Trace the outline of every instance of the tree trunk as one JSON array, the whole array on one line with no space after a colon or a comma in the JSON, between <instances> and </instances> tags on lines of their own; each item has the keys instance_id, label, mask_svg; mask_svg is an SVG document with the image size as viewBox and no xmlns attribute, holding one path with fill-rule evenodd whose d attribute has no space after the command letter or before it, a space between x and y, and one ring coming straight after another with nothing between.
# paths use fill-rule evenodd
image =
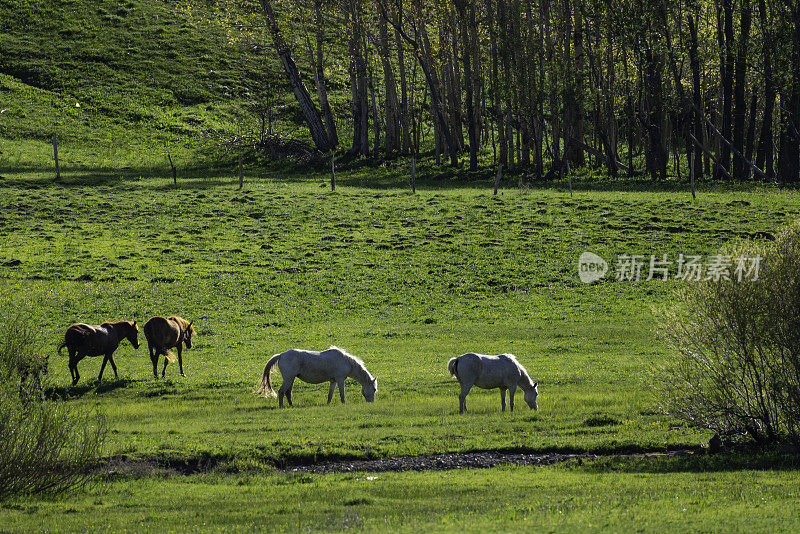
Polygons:
<instances>
[{"instance_id":1,"label":"tree trunk","mask_svg":"<svg viewBox=\"0 0 800 534\"><path fill-rule=\"evenodd\" d=\"M403 154L408 154L411 150L413 145L409 122L410 118L409 114L405 59L403 41L399 31L395 30L395 36L397 49L398 67L400 79L401 94L400 107L400 121L402 132L402 150ZM402 28L402 15L403 13L402 0L398 0L397 26Z\"/></svg>"},{"instance_id":2,"label":"tree trunk","mask_svg":"<svg viewBox=\"0 0 800 534\"><path fill-rule=\"evenodd\" d=\"M645 99L647 103L646 108L645 119L649 142L647 154L648 169L653 179L666 179L668 158L663 146L663 133L664 119L662 94L661 57L651 49L647 49L645 53Z\"/></svg>"},{"instance_id":3,"label":"tree trunk","mask_svg":"<svg viewBox=\"0 0 800 534\"><path fill-rule=\"evenodd\" d=\"M733 18L733 0L722 0L723 14L724 62L721 66L722 70L721 75L723 107L721 130L724 138L730 141L732 130L732 111L733 89L734 65L735 64L733 51L734 41ZM730 162L731 158L731 151L727 144L722 143L719 159L727 171L731 172Z\"/></svg>"},{"instance_id":4,"label":"tree trunk","mask_svg":"<svg viewBox=\"0 0 800 534\"><path fill-rule=\"evenodd\" d=\"M692 73L693 99L695 111L693 116L694 136L700 143L705 144L704 134L705 130L703 117L701 115L703 108L699 58L698 53L698 41L697 28L693 17L690 13L687 17L690 33L690 41L691 41L689 53L690 59L690 66ZM703 164L702 151L698 150L694 150L694 167L695 174L704 175Z\"/></svg>"},{"instance_id":5,"label":"tree trunk","mask_svg":"<svg viewBox=\"0 0 800 534\"><path fill-rule=\"evenodd\" d=\"M764 108L755 165L760 168L764 169L767 176L774 180L775 174L773 162L773 130L774 106L777 94L772 69L772 54L774 45L772 40L771 25L767 18L767 12L765 0L759 0L759 9L760 25L763 43L762 49L764 77Z\"/></svg>"},{"instance_id":6,"label":"tree trunk","mask_svg":"<svg viewBox=\"0 0 800 534\"><path fill-rule=\"evenodd\" d=\"M370 76L368 88L370 95L371 110L372 114L374 142L373 143L373 155L377 160L380 143L380 122L378 117L377 100L375 93L372 76Z\"/></svg>"},{"instance_id":7,"label":"tree trunk","mask_svg":"<svg viewBox=\"0 0 800 534\"><path fill-rule=\"evenodd\" d=\"M464 67L464 77L466 93L467 120L470 160L469 169L473 171L477 170L478 131L475 118L475 107L473 87L472 59L473 53L472 47L478 44L471 41L470 26L475 24L474 6L465 0L453 0L459 15L461 35L463 47L462 56Z\"/></svg>"},{"instance_id":8,"label":"tree trunk","mask_svg":"<svg viewBox=\"0 0 800 534\"><path fill-rule=\"evenodd\" d=\"M742 0L741 8L740 35L736 60L734 81L735 85L734 92L734 105L733 146L739 153L744 154L745 129L747 106L745 95L745 91L747 64L747 53L750 36L751 16L751 7L750 0ZM749 173L749 166L739 157L734 157L732 176L737 180L745 179Z\"/></svg>"},{"instance_id":9,"label":"tree trunk","mask_svg":"<svg viewBox=\"0 0 800 534\"><path fill-rule=\"evenodd\" d=\"M259 0L266 19L268 29L288 80L305 119L316 148L321 152L326 153L331 149L328 133L317 108L312 99L308 90L303 81L292 54L292 50L283 38L282 32L272 8L272 0Z\"/></svg>"},{"instance_id":10,"label":"tree trunk","mask_svg":"<svg viewBox=\"0 0 800 534\"><path fill-rule=\"evenodd\" d=\"M323 53L324 33L324 23L322 11L322 0L315 0L316 38L315 82L322 113L324 117L331 150L339 145L338 136L335 120L329 103L325 81L323 65L324 59Z\"/></svg>"},{"instance_id":11,"label":"tree trunk","mask_svg":"<svg viewBox=\"0 0 800 534\"><path fill-rule=\"evenodd\" d=\"M792 76L791 81L780 101L787 103L783 106L779 160L779 174L781 182L789 184L796 184L800 178L800 127L800 19L800 8L790 6L792 19L792 34L791 71Z\"/></svg>"},{"instance_id":12,"label":"tree trunk","mask_svg":"<svg viewBox=\"0 0 800 534\"><path fill-rule=\"evenodd\" d=\"M381 17L378 22L379 26L379 33L380 55L384 74L386 126L385 151L388 159L395 152L400 151L401 133L401 120L394 73L391 66L388 42L388 29L386 20Z\"/></svg>"},{"instance_id":13,"label":"tree trunk","mask_svg":"<svg viewBox=\"0 0 800 534\"><path fill-rule=\"evenodd\" d=\"M750 106L749 117L745 143L745 157L748 161L752 161L755 141L755 130L757 110L758 97L755 86L752 92ZM751 168L743 162L744 166L744 175L745 179L749 178Z\"/></svg>"}]
</instances>

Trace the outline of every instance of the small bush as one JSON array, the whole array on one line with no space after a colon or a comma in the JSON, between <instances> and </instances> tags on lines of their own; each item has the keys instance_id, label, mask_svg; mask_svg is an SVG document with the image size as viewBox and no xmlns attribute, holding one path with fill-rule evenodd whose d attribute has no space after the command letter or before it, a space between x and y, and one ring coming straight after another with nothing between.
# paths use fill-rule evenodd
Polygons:
<instances>
[{"instance_id":1,"label":"small bush","mask_svg":"<svg viewBox=\"0 0 800 534\"><path fill-rule=\"evenodd\" d=\"M42 374L46 371L39 353L41 338L29 317L22 313L11 311L0 317L0 422L0 500L12 496L39 493L58 493L82 486L87 480L92 467L96 464L105 430L104 421L99 415L87 412L77 412L65 403L46 400L42 392Z\"/></svg>"},{"instance_id":2,"label":"small bush","mask_svg":"<svg viewBox=\"0 0 800 534\"><path fill-rule=\"evenodd\" d=\"M783 229L773 243L763 244L746 243L721 252L733 257L762 257L757 280L707 280L693 283L678 293L679 306L663 315L660 322L660 334L676 351L675 359L656 373L656 389L666 411L678 417L721 434L746 433L759 443L800 442L800 220Z\"/></svg>"}]
</instances>

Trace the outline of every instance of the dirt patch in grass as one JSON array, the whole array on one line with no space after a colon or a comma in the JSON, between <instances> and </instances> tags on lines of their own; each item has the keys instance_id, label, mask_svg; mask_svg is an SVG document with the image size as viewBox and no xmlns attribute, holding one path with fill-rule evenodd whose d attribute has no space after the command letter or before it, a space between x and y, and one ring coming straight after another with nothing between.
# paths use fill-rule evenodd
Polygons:
<instances>
[{"instance_id":1,"label":"dirt patch in grass","mask_svg":"<svg viewBox=\"0 0 800 534\"><path fill-rule=\"evenodd\" d=\"M377 472L430 471L490 468L506 465L537 465L544 466L574 460L580 463L600 459L622 458L657 459L694 456L704 452L700 449L687 448L666 451L631 453L587 453L482 451L393 457L377 459L353 460L337 460L294 464L277 468L278 471L316 473ZM211 472L219 468L225 472L224 464L230 459L205 456L198 458L138 458L121 455L108 458L99 469L102 475L149 476L191 475Z\"/></svg>"},{"instance_id":2,"label":"dirt patch in grass","mask_svg":"<svg viewBox=\"0 0 800 534\"><path fill-rule=\"evenodd\" d=\"M506 465L550 465L571 460L582 462L586 460L593 460L603 457L655 458L664 458L680 456L691 456L699 452L688 448L674 451L627 454L562 453L555 452L533 453L515 453L491 451L406 456L369 460L325 462L311 465L299 465L286 469L297 472L328 473L351 472L390 472L413 471L438 471L443 470L491 468Z\"/></svg>"}]
</instances>

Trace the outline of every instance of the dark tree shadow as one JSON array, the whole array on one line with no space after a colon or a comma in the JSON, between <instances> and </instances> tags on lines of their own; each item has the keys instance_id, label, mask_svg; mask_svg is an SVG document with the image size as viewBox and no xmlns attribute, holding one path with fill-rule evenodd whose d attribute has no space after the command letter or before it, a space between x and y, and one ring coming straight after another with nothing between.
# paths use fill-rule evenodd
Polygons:
<instances>
[{"instance_id":1,"label":"dark tree shadow","mask_svg":"<svg viewBox=\"0 0 800 534\"><path fill-rule=\"evenodd\" d=\"M49 386L44 389L44 394L46 398L53 400L66 400L74 398L80 398L89 392L93 392L97 394L104 394L118 389L127 387L136 382L136 380L124 378L113 380L104 380L98 383L96 379L88 381L82 384L62 386Z\"/></svg>"},{"instance_id":2,"label":"dark tree shadow","mask_svg":"<svg viewBox=\"0 0 800 534\"><path fill-rule=\"evenodd\" d=\"M607 457L584 463L579 469L586 471L600 473L616 472L637 473L667 473L690 472L696 473L707 472L724 472L764 470L795 471L800 470L800 452L777 449L775 450L761 450L741 451L713 454L699 452L689 455L663 456L651 456Z\"/></svg>"}]
</instances>

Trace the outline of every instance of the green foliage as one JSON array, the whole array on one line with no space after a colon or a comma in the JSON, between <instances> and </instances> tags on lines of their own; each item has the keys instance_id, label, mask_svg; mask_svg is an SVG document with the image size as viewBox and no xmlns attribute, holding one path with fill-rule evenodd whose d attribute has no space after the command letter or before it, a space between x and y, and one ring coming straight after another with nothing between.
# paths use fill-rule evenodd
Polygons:
<instances>
[{"instance_id":1,"label":"green foliage","mask_svg":"<svg viewBox=\"0 0 800 534\"><path fill-rule=\"evenodd\" d=\"M62 403L45 400L41 393L41 375L47 370L36 350L42 344L40 336L29 317L12 311L13 307L6 303L6 311L0 319L0 408L0 500L15 496L40 493L57 494L82 486L88 479L89 469L95 465L100 452L100 445L105 426L102 419L82 409Z\"/></svg>"},{"instance_id":2,"label":"green foliage","mask_svg":"<svg viewBox=\"0 0 800 534\"><path fill-rule=\"evenodd\" d=\"M800 441L800 274L800 221L795 221L779 232L775 242L762 245L746 243L724 249L721 254L733 257L763 258L757 280L736 277L704 280L688 287L679 293L681 307L666 315L662 323L664 336L677 351L676 359L661 378L660 389L669 411L677 416L723 434L746 432L758 442Z\"/></svg>"}]
</instances>

